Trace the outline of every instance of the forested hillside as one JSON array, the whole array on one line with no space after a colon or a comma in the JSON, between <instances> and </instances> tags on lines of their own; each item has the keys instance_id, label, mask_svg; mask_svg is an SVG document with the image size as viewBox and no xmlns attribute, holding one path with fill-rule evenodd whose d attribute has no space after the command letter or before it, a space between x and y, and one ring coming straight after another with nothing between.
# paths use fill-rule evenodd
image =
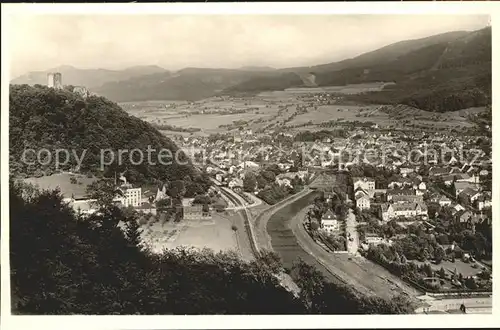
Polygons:
<instances>
[{"instance_id":1,"label":"forested hillside","mask_svg":"<svg viewBox=\"0 0 500 330\"><path fill-rule=\"evenodd\" d=\"M236 86L254 77L260 78L274 75L272 71L219 69L187 68L179 71L172 75L169 73L165 74L161 74L146 75L116 82L109 82L97 88L92 89L93 92L104 96L117 102L153 100L183 100L194 101L213 96L217 94L221 91L232 86Z\"/></svg>"},{"instance_id":2,"label":"forested hillside","mask_svg":"<svg viewBox=\"0 0 500 330\"><path fill-rule=\"evenodd\" d=\"M136 214L123 211L111 205L103 206L100 211L84 221L76 216L73 210L63 203L57 191L40 192L30 187L10 182L10 247L12 302L13 314L61 315L68 314L128 315L179 314L386 314L412 313L413 307L403 298L389 301L375 297L358 296L349 288L328 283L318 271L299 261L290 272L301 290L298 297L286 290L275 275L282 269L281 263L274 254L266 253L251 262L244 262L234 253L215 253L209 250L200 251L181 249L164 251L162 255L152 255L141 249ZM119 221L125 225L125 236L118 226Z\"/></svg>"},{"instance_id":3,"label":"forested hillside","mask_svg":"<svg viewBox=\"0 0 500 330\"><path fill-rule=\"evenodd\" d=\"M230 94L234 92L253 92L257 91L278 90L282 90L288 88L302 85L303 81L300 76L295 73L285 73L275 76L268 76L256 77L243 82L235 86L228 87L220 93L225 94Z\"/></svg>"},{"instance_id":4,"label":"forested hillside","mask_svg":"<svg viewBox=\"0 0 500 330\"><path fill-rule=\"evenodd\" d=\"M435 45L450 42L465 36L470 32L462 31L451 31L453 32L444 33L423 38L409 40L405 40L391 44L375 50L360 55L353 58L331 63L317 65L310 67L303 67L284 69L281 71L306 72L313 72L317 73L338 71L350 68L366 68L389 63L415 51Z\"/></svg>"},{"instance_id":5,"label":"forested hillside","mask_svg":"<svg viewBox=\"0 0 500 330\"><path fill-rule=\"evenodd\" d=\"M438 112L453 111L473 107L478 107L491 104L492 91L491 86L491 74L492 70L491 53L491 28L486 28L481 30L472 32L445 45L441 54L428 69L409 76L404 79L397 80L395 85L387 86L384 91L368 93L351 97L352 99L364 101L370 103L401 103L424 110ZM413 58L416 61L428 60L426 56ZM428 64L432 63L432 55ZM440 46L435 44L436 49ZM408 65L412 62L406 61Z\"/></svg>"},{"instance_id":6,"label":"forested hillside","mask_svg":"<svg viewBox=\"0 0 500 330\"><path fill-rule=\"evenodd\" d=\"M190 161L171 140L163 135L148 123L129 115L116 104L102 97L91 96L85 99L67 90L57 90L41 86L11 85L9 103L10 173L20 176L39 176L52 174L55 169L55 157L57 148L67 150L71 156L67 164L60 164L60 170L75 169L77 162L75 154L84 158L79 171L112 177L115 171L120 172L126 170L129 181L137 183L158 180L173 180L187 178L201 192L207 187L208 181L191 165ZM44 148L51 152L51 160L46 153L41 153L37 162L36 154L29 152L25 162L22 158L25 149L34 149L37 153ZM173 157L161 159L166 165L159 164L158 155L163 148L171 153ZM131 159L130 154L133 149L141 150L143 157L142 163L138 153ZM118 150L127 150L123 155L120 164ZM152 163L148 162L148 147L156 151L150 152ZM105 158L112 153L105 150L113 150L115 159ZM177 152L178 161L174 160ZM104 172L100 171L103 164Z\"/></svg>"}]
</instances>

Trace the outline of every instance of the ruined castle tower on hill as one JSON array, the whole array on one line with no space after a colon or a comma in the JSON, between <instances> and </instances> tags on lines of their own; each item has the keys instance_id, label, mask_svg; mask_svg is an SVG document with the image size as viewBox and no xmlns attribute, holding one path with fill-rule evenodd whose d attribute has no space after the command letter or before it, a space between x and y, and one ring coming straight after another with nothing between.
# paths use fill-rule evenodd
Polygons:
<instances>
[{"instance_id":1,"label":"ruined castle tower on hill","mask_svg":"<svg viewBox=\"0 0 500 330\"><path fill-rule=\"evenodd\" d=\"M53 72L55 73L48 73L47 77L48 81L48 87L57 89L61 89L63 88L62 81L62 74L58 72Z\"/></svg>"}]
</instances>

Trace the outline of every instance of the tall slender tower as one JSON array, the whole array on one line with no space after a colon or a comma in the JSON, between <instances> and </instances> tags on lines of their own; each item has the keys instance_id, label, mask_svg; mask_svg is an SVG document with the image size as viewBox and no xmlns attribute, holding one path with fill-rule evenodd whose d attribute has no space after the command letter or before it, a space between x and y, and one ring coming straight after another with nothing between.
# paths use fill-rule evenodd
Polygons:
<instances>
[{"instance_id":1,"label":"tall slender tower","mask_svg":"<svg viewBox=\"0 0 500 330\"><path fill-rule=\"evenodd\" d=\"M48 73L47 75L48 83L47 81L47 86L50 88L54 88L54 79L55 81L54 76L54 74L52 73Z\"/></svg>"},{"instance_id":2,"label":"tall slender tower","mask_svg":"<svg viewBox=\"0 0 500 330\"><path fill-rule=\"evenodd\" d=\"M48 84L47 82L48 87L57 89L61 89L63 88L62 81L62 74L58 72L54 72L56 73L48 73L47 77L48 79Z\"/></svg>"}]
</instances>

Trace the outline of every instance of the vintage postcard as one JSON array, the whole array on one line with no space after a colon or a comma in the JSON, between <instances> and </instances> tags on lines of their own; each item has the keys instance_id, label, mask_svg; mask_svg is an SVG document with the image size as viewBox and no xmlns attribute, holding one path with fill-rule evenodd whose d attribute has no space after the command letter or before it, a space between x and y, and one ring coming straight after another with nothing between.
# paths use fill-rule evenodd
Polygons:
<instances>
[{"instance_id":1,"label":"vintage postcard","mask_svg":"<svg viewBox=\"0 0 500 330\"><path fill-rule=\"evenodd\" d=\"M493 222L498 195L494 184L492 95L494 3L434 4L284 4L44 5L31 4L2 6L2 320L7 329L43 326L90 329L172 328L373 326L373 315L380 315L380 326L426 325L435 313L447 320L447 325L493 324Z\"/></svg>"}]
</instances>

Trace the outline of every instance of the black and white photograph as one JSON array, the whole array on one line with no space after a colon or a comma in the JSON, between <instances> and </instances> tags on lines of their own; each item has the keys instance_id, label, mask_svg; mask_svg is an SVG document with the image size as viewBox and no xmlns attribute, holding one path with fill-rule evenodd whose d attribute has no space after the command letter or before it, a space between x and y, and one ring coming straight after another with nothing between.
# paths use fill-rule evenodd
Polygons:
<instances>
[{"instance_id":1,"label":"black and white photograph","mask_svg":"<svg viewBox=\"0 0 500 330\"><path fill-rule=\"evenodd\" d=\"M341 13L293 14L154 12L140 13L20 11L9 5L7 41L2 41L2 74L7 70L8 81L2 80L2 213L2 304L10 298L10 310L2 309L2 315L23 316L50 315L414 315L493 314L493 200L498 200L493 183L492 56L492 17L486 13L372 14Z\"/></svg>"}]
</instances>

